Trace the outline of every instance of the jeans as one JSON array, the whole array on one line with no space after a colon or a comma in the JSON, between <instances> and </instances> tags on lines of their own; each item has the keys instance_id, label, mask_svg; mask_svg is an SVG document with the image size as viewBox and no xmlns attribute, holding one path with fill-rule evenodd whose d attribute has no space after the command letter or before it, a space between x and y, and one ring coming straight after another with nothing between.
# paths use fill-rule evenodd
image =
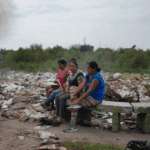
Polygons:
<instances>
[{"instance_id":1,"label":"jeans","mask_svg":"<svg viewBox=\"0 0 150 150\"><path fill-rule=\"evenodd\" d=\"M63 92L59 94L55 97L56 105L56 115L61 117L62 118L63 118L64 112L64 108L66 104L66 100L71 98L70 95L70 93L66 94L63 94ZM60 115L59 113L60 111Z\"/></svg>"},{"instance_id":2,"label":"jeans","mask_svg":"<svg viewBox=\"0 0 150 150\"><path fill-rule=\"evenodd\" d=\"M46 103L51 102L55 99L52 99L58 94L62 92L63 91L53 91L49 97L47 97L49 98L44 101L44 105L46 105Z\"/></svg>"}]
</instances>

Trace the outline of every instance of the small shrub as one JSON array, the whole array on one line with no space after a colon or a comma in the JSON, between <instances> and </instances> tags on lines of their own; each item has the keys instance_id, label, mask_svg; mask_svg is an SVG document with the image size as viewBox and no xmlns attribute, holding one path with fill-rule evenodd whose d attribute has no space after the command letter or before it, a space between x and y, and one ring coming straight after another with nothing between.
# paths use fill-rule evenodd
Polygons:
<instances>
[{"instance_id":1,"label":"small shrub","mask_svg":"<svg viewBox=\"0 0 150 150\"><path fill-rule=\"evenodd\" d=\"M147 84L143 86L147 89L150 89L150 85Z\"/></svg>"},{"instance_id":2,"label":"small shrub","mask_svg":"<svg viewBox=\"0 0 150 150\"><path fill-rule=\"evenodd\" d=\"M150 97L150 89L148 89L148 90L145 94L145 95Z\"/></svg>"}]
</instances>

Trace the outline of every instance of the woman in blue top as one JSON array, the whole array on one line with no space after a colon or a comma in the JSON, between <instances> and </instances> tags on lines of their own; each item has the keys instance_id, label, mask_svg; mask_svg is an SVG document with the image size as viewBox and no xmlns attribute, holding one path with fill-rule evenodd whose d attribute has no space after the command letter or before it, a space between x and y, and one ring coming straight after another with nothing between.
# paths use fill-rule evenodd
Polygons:
<instances>
[{"instance_id":1,"label":"woman in blue top","mask_svg":"<svg viewBox=\"0 0 150 150\"><path fill-rule=\"evenodd\" d=\"M99 73L101 69L100 69L95 61L92 61L88 63L87 68L87 73L88 73L85 77L82 82L72 95L71 98L71 106L67 108L71 111L71 123L67 128L62 131L66 132L70 132L75 131L77 130L76 125L76 121L78 113L78 109L79 109L82 107L86 108L88 107L92 107L102 103L103 99L104 99L105 91L105 83L103 78L100 73ZM85 87L85 92L82 92L82 95L77 100L75 97L80 91L84 91L83 90Z\"/></svg>"}]
</instances>

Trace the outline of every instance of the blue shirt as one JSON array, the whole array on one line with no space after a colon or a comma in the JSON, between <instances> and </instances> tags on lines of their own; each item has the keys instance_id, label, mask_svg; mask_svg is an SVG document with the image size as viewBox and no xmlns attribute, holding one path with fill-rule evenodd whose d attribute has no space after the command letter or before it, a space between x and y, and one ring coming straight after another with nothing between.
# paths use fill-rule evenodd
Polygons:
<instances>
[{"instance_id":1,"label":"blue shirt","mask_svg":"<svg viewBox=\"0 0 150 150\"><path fill-rule=\"evenodd\" d=\"M93 78L94 79L98 79L100 82L96 88L90 95L92 98L99 100L102 102L103 98L104 100L105 90L105 83L103 78L100 73L96 72L93 76L91 80L89 80L89 76L91 76L89 74L85 75L85 77L87 80L87 84L85 90L86 93L89 89L90 83L92 83Z\"/></svg>"}]
</instances>

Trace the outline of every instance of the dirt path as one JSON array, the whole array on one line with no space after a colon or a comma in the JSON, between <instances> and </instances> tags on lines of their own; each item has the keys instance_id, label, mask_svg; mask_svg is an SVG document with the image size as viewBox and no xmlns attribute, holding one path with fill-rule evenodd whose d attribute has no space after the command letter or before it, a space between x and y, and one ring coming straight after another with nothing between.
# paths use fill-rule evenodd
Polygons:
<instances>
[{"instance_id":1,"label":"dirt path","mask_svg":"<svg viewBox=\"0 0 150 150\"><path fill-rule=\"evenodd\" d=\"M61 141L69 141L69 140L73 141L77 140L78 141L82 141L94 143L107 144L109 143L118 144L118 146L125 147L130 140L149 140L150 142L150 138L149 134L143 134L139 132L138 133L134 132L131 132L121 131L117 133L113 133L109 130L102 129L98 130L97 130L93 127L86 127L78 126L78 131L69 133L64 133L62 130L68 126L68 122L67 122L57 127L51 127L42 131L46 131L54 133ZM36 150L39 146L41 142L40 136L38 134L39 130L33 128L38 124L36 123L20 122L17 120L9 120L5 118L2 118L1 125L0 142L0 150L28 150ZM17 137L20 136L27 130L32 130L33 132L32 134L24 135L23 134L24 138L25 139L21 140Z\"/></svg>"}]
</instances>

